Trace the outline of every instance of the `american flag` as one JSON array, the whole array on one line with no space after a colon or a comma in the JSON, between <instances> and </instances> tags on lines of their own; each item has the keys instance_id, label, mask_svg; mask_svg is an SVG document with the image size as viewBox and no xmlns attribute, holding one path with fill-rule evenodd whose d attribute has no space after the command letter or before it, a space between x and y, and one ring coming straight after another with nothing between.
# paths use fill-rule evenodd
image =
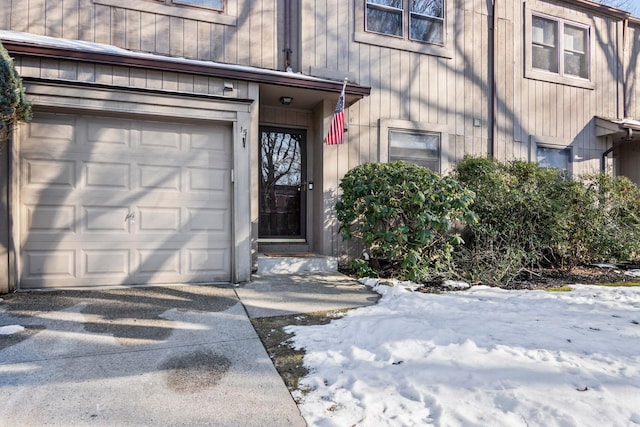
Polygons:
<instances>
[{"instance_id":1,"label":"american flag","mask_svg":"<svg viewBox=\"0 0 640 427\"><path fill-rule=\"evenodd\" d=\"M342 144L344 141L344 97L345 93L346 81L345 81L335 109L335 111L326 140L326 145L331 145Z\"/></svg>"}]
</instances>

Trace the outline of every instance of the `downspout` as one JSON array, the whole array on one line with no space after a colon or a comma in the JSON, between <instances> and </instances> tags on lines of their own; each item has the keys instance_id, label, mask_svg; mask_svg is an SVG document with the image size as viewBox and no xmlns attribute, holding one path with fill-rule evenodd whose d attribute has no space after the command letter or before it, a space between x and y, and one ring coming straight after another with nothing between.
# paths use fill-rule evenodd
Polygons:
<instances>
[{"instance_id":1,"label":"downspout","mask_svg":"<svg viewBox=\"0 0 640 427\"><path fill-rule=\"evenodd\" d=\"M622 31L622 48L621 67L621 71L620 75L622 80L622 117L617 118L624 118L628 117L627 104L627 98L628 94L627 89L627 85L628 83L626 79L627 73L627 68L626 59L627 53L628 29L628 25L629 21L627 17L622 23L623 26Z\"/></svg>"},{"instance_id":2,"label":"downspout","mask_svg":"<svg viewBox=\"0 0 640 427\"><path fill-rule=\"evenodd\" d=\"M613 151L621 145L631 141L633 138L633 130L630 128L626 128L627 132L627 135L624 140L618 143L612 143L612 146L604 152L601 157L600 166L600 173L604 173L606 169L606 156Z\"/></svg>"},{"instance_id":3,"label":"downspout","mask_svg":"<svg viewBox=\"0 0 640 427\"><path fill-rule=\"evenodd\" d=\"M285 71L292 71L291 62L291 52L292 54L291 45L291 0L284 0L284 47L283 51L285 54L285 60L284 65Z\"/></svg>"},{"instance_id":4,"label":"downspout","mask_svg":"<svg viewBox=\"0 0 640 427\"><path fill-rule=\"evenodd\" d=\"M491 101L491 142L488 153L490 158L495 158L497 151L497 134L498 130L497 121L497 81L496 77L497 59L498 57L497 52L498 44L496 35L498 19L496 11L497 9L496 4L497 0L491 0L492 25L490 27L490 46L492 46L490 58L490 67Z\"/></svg>"},{"instance_id":5,"label":"downspout","mask_svg":"<svg viewBox=\"0 0 640 427\"><path fill-rule=\"evenodd\" d=\"M616 85L618 102L616 106L618 119L623 119L627 117L627 92L626 69L626 60L628 17L622 21L622 53L619 62L619 69L617 78L622 82L618 81ZM609 148L602 153L600 161L600 172L603 173L606 171L606 159L608 155L621 145L633 139L633 131L631 128L627 128L627 135L623 141L617 144L613 142L610 148ZM620 96L622 99L622 116L621 118L620 103ZM622 94L620 94L620 89L622 85Z\"/></svg>"}]
</instances>

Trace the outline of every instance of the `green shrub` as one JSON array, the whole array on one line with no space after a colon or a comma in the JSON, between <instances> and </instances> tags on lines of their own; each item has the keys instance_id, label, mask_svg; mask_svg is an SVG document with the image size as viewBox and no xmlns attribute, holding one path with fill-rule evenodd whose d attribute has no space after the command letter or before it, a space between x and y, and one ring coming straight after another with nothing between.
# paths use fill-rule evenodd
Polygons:
<instances>
[{"instance_id":1,"label":"green shrub","mask_svg":"<svg viewBox=\"0 0 640 427\"><path fill-rule=\"evenodd\" d=\"M462 243L461 236L451 231L452 223L459 221L474 222L476 217L468 207L473 200L471 191L465 190L454 178L441 176L423 167L402 162L382 164L367 163L350 170L341 181L342 196L336 207L341 233L344 239L359 238L372 259L366 266L362 261L356 261L355 269L363 274L371 272L370 267L380 272L382 266L378 262L383 261L395 275L412 280L421 280L433 275L450 271L451 254L455 246Z\"/></svg>"},{"instance_id":2,"label":"green shrub","mask_svg":"<svg viewBox=\"0 0 640 427\"><path fill-rule=\"evenodd\" d=\"M605 174L583 176L580 180L586 194L582 206L576 205L575 219L569 236L576 240L576 236L580 237L579 247L585 255L576 262L603 261L624 261L636 259L640 253L640 188L625 177L612 177ZM574 252L581 253L575 247Z\"/></svg>"},{"instance_id":3,"label":"green shrub","mask_svg":"<svg viewBox=\"0 0 640 427\"><path fill-rule=\"evenodd\" d=\"M556 184L565 180L557 170L539 168L536 164L519 161L508 163L500 163L492 159L467 157L456 168L456 178L477 195L471 207L478 216L478 222L469 226L469 243L459 254L457 261L471 280L494 284L510 282L523 268L531 268L553 263L554 244L564 231L560 224L563 213L562 202L554 192Z\"/></svg>"},{"instance_id":4,"label":"green shrub","mask_svg":"<svg viewBox=\"0 0 640 427\"><path fill-rule=\"evenodd\" d=\"M5 48L0 44L0 143L7 138L13 125L19 121L28 121L31 116L31 109L30 105L26 100L25 93L21 78L16 71L13 62Z\"/></svg>"},{"instance_id":5,"label":"green shrub","mask_svg":"<svg viewBox=\"0 0 640 427\"><path fill-rule=\"evenodd\" d=\"M574 180L566 179L562 171L542 168L536 164L519 161L504 163L484 158L467 157L457 166L455 175L462 184L476 194L471 208L478 216L478 222L468 225L468 244L456 253L456 261L469 280L492 284L507 284L525 270L542 267L571 268L582 262L625 260L636 257L640 250L640 189L625 178L612 178L604 174L581 177Z\"/></svg>"}]
</instances>

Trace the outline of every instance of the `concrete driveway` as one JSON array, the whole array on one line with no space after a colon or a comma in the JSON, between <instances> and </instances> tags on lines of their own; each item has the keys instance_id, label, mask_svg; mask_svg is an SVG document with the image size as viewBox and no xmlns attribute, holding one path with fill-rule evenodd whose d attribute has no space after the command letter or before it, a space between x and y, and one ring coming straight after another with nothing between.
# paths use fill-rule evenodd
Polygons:
<instances>
[{"instance_id":1,"label":"concrete driveway","mask_svg":"<svg viewBox=\"0 0 640 427\"><path fill-rule=\"evenodd\" d=\"M67 426L187 425L238 426L304 426L305 422L268 356L249 320L247 310L255 317L372 304L377 299L360 285L341 276L301 277L287 279L266 277L236 289L231 286L183 286L39 292L22 293L3 296L0 302L0 331L16 333L0 336L0 426L62 425ZM243 305L238 295L245 295L248 301ZM309 285L315 279L317 286Z\"/></svg>"}]
</instances>

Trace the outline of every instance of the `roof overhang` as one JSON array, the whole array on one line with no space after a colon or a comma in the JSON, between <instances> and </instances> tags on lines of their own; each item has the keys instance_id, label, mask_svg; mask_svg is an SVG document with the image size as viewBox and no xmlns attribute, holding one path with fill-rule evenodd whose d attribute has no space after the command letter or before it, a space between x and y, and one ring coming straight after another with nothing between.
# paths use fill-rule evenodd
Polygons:
<instances>
[{"instance_id":1,"label":"roof overhang","mask_svg":"<svg viewBox=\"0 0 640 427\"><path fill-rule=\"evenodd\" d=\"M334 94L341 93L343 82L291 72L272 70L255 67L176 57L140 52L136 52L109 45L83 41L62 39L11 31L0 30L0 39L7 50L13 55L83 62L184 73L245 81L256 82L266 89L268 94L278 88L300 95L316 94L312 98L317 101L325 98L318 93L326 94L333 99L338 99ZM371 87L348 83L345 89L346 104L349 105L370 94Z\"/></svg>"},{"instance_id":2,"label":"roof overhang","mask_svg":"<svg viewBox=\"0 0 640 427\"><path fill-rule=\"evenodd\" d=\"M621 19L627 19L627 18L635 20L629 12L610 6L600 3L595 2L591 0L563 0L563 2L569 4L587 9L591 11L598 12L607 15L615 17Z\"/></svg>"},{"instance_id":3,"label":"roof overhang","mask_svg":"<svg viewBox=\"0 0 640 427\"><path fill-rule=\"evenodd\" d=\"M630 118L620 119L612 119L600 117L595 117L596 136L602 137L605 136L626 136L636 131L640 131L640 120Z\"/></svg>"}]
</instances>

